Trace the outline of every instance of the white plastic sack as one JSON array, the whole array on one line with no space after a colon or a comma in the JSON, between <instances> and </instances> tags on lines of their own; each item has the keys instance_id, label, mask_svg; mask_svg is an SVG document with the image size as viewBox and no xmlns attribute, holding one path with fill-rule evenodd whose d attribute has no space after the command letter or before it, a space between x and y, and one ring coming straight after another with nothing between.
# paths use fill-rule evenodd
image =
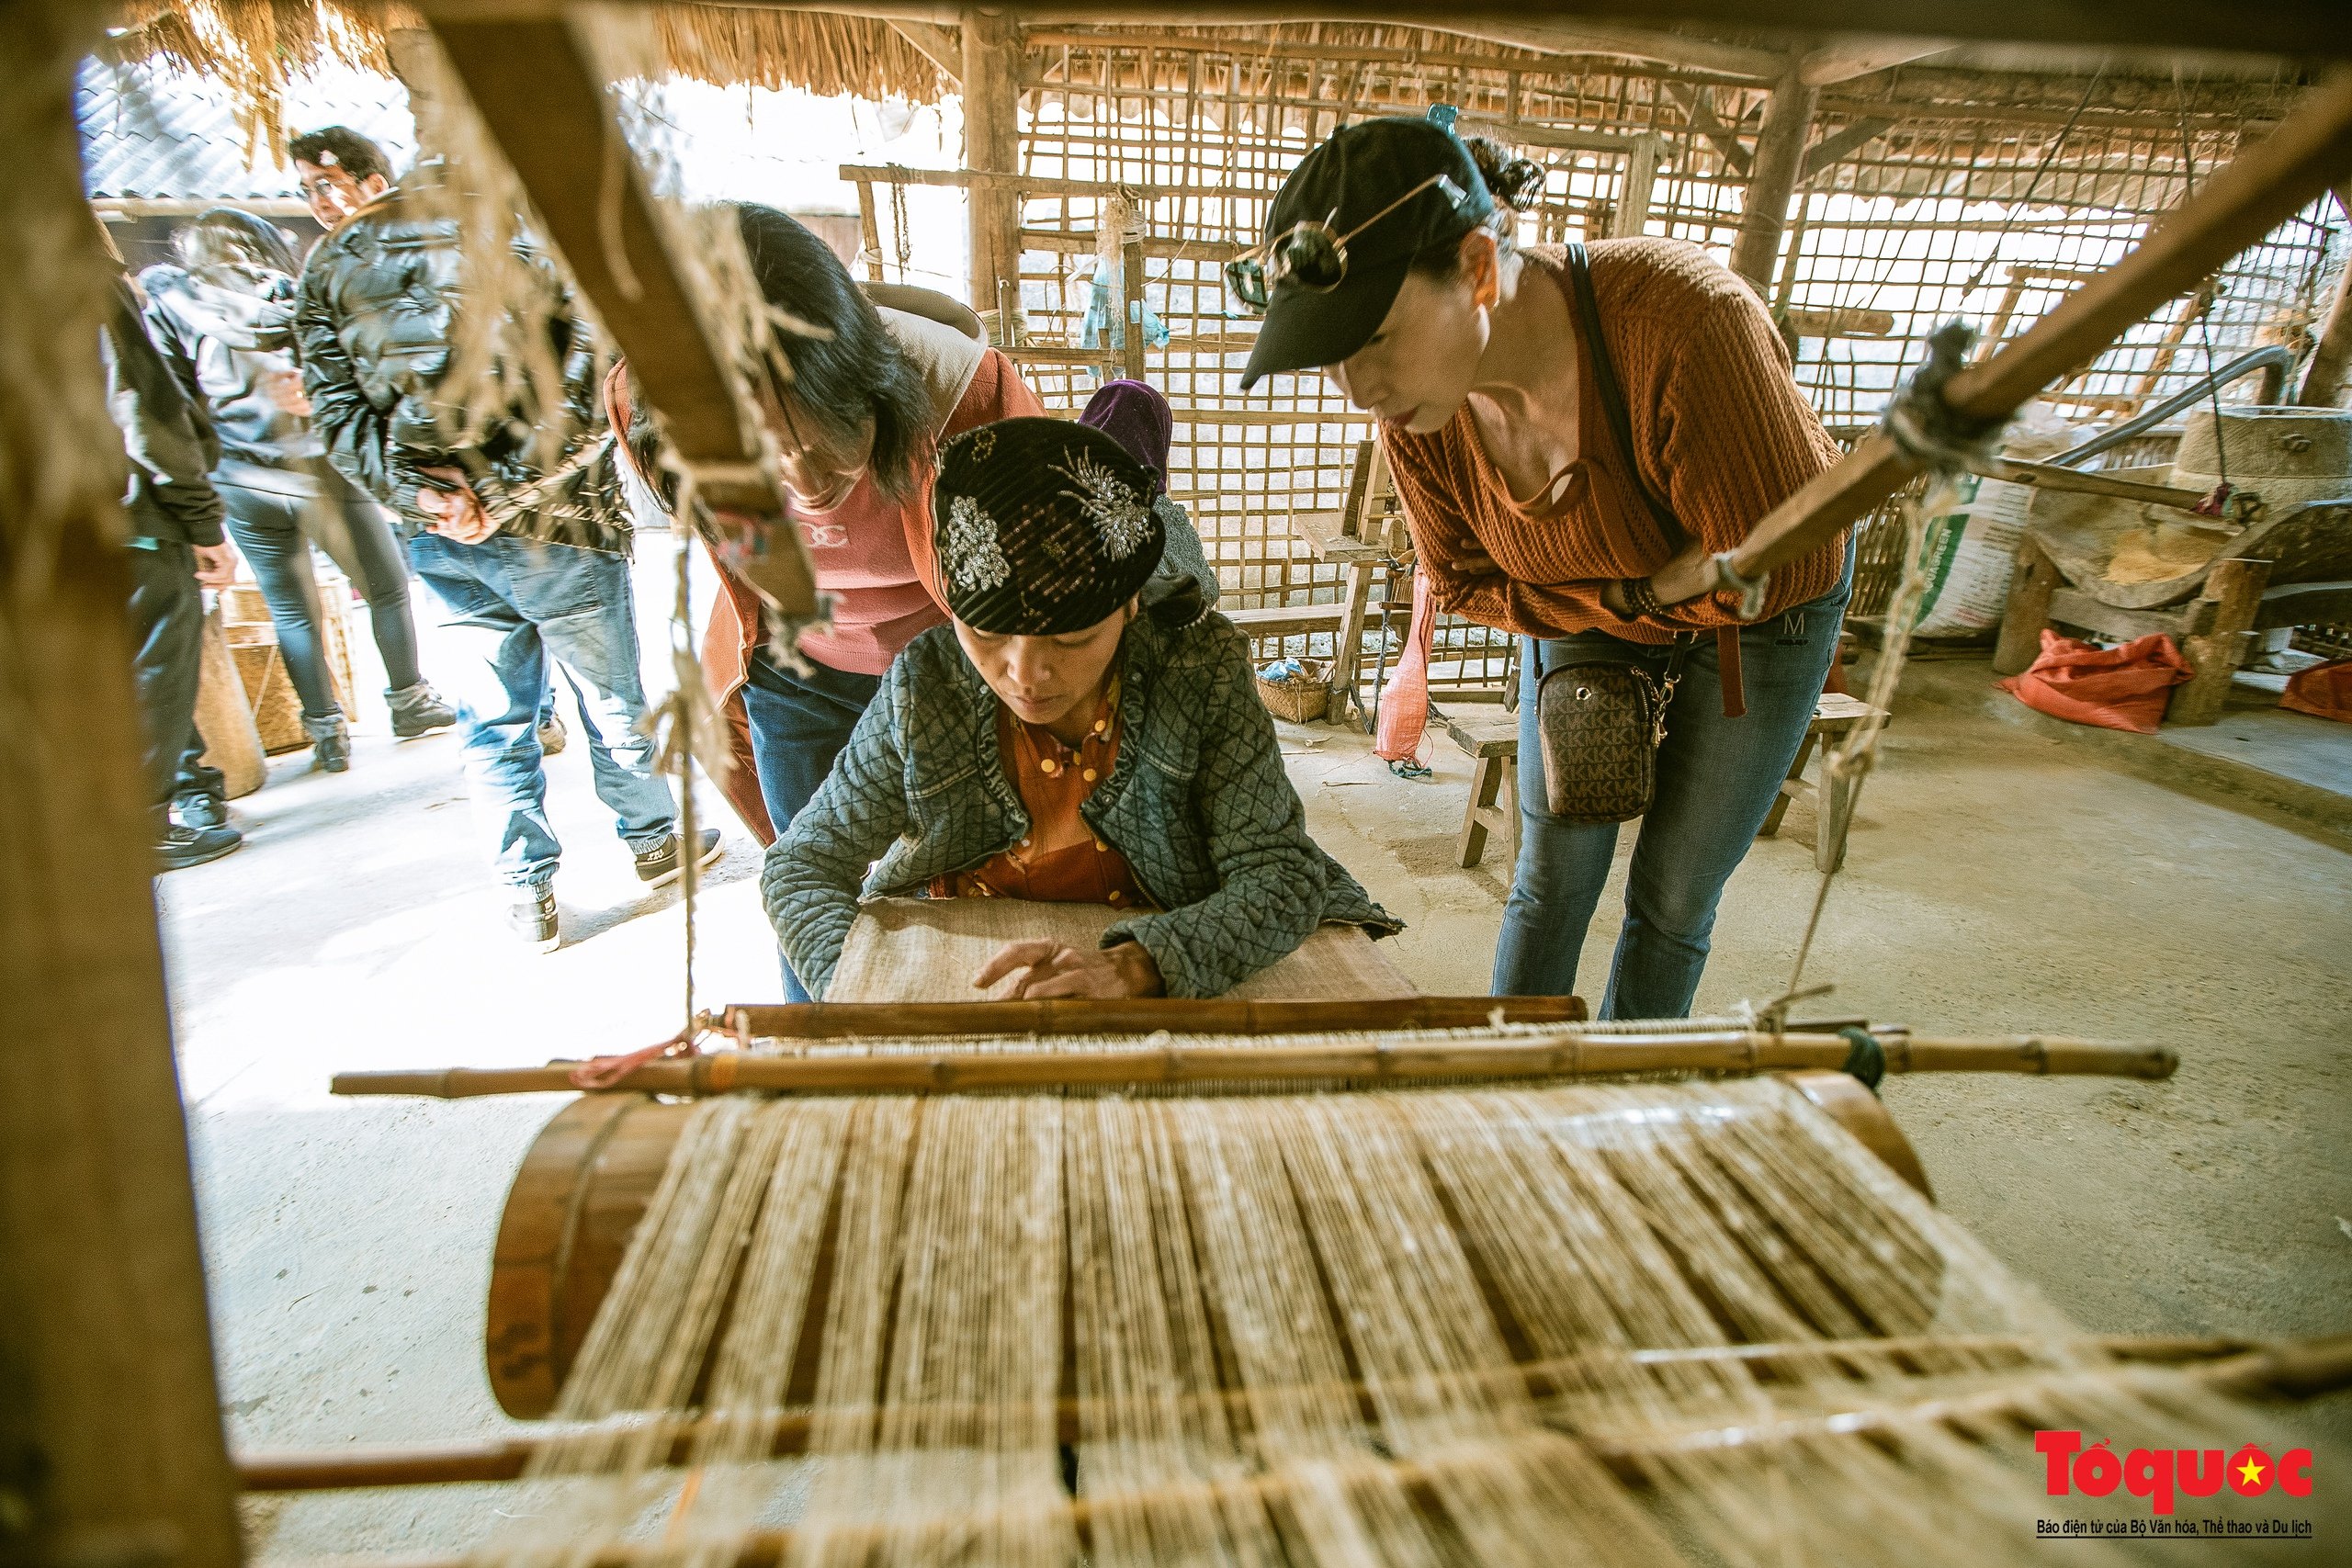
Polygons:
<instances>
[{"instance_id":1,"label":"white plastic sack","mask_svg":"<svg viewBox=\"0 0 2352 1568\"><path fill-rule=\"evenodd\" d=\"M2026 524L2034 490L2031 486L1973 475L1962 475L1951 510L1929 521L1922 546L1928 586L1913 629L1919 635L1953 637L1990 631L2000 624L2014 570L2014 556ZM2067 423L2045 404L2030 405L2013 426L2002 450L2005 457L2022 461L2041 460L2075 446L2092 433Z\"/></svg>"}]
</instances>

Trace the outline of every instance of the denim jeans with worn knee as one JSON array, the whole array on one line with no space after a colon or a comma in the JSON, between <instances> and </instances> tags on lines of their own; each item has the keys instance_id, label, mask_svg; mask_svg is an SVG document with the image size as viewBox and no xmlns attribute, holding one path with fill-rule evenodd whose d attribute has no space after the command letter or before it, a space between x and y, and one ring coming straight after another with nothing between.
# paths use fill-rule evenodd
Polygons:
<instances>
[{"instance_id":1,"label":"denim jeans with worn knee","mask_svg":"<svg viewBox=\"0 0 2352 1568\"><path fill-rule=\"evenodd\" d=\"M561 665L576 688L597 795L616 814L616 830L634 852L659 846L674 829L677 811L669 785L654 768L654 743L642 724L647 715L628 561L619 556L499 534L469 546L423 532L409 540L410 560L445 610L453 637L474 656L452 662L457 680L447 694L457 708L469 789L497 876L516 887L542 886L555 874L561 852L545 809L546 784L537 725L552 663Z\"/></svg>"},{"instance_id":2,"label":"denim jeans with worn knee","mask_svg":"<svg viewBox=\"0 0 2352 1568\"><path fill-rule=\"evenodd\" d=\"M1716 641L1702 633L1692 646L1668 714L1652 808L1641 821L1628 874L1623 921L1599 1010L1601 1019L1682 1017L1689 1013L1708 954L1716 909L1724 886L1754 841L1803 739L1836 652L1851 582L1850 548L1846 579L1828 594L1740 632L1746 716L1724 717ZM1536 723L1536 685L1543 671L1594 658L1636 661L1661 677L1672 652L1589 630L1564 639L1522 642L1518 772L1521 840L1498 941L1492 986L1494 995L1572 994L1584 941L1611 865L1620 826L1571 824L1549 813Z\"/></svg>"}]
</instances>

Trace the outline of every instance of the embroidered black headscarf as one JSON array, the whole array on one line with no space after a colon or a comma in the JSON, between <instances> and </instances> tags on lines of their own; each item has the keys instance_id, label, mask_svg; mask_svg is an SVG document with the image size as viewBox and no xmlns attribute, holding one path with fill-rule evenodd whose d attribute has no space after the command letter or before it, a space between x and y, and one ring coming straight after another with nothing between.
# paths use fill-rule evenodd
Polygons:
<instances>
[{"instance_id":1,"label":"embroidered black headscarf","mask_svg":"<svg viewBox=\"0 0 2352 1568\"><path fill-rule=\"evenodd\" d=\"M937 452L933 498L934 542L944 596L953 615L977 630L999 635L1053 636L1080 631L1106 620L1144 588L1161 560L1165 531L1153 508L1154 477L1114 438L1089 426L1045 418L1018 418L979 427L944 443Z\"/></svg>"}]
</instances>

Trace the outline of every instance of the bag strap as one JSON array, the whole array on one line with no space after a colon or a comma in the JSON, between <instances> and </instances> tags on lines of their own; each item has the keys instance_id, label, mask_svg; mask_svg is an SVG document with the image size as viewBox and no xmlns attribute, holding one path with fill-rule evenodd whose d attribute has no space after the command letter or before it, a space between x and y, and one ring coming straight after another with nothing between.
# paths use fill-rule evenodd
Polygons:
<instances>
[{"instance_id":1,"label":"bag strap","mask_svg":"<svg viewBox=\"0 0 2352 1568\"><path fill-rule=\"evenodd\" d=\"M1657 525L1677 544L1689 537L1670 508L1651 488L1640 468L1633 437L1628 406L1603 334L1590 276L1588 254L1581 242L1569 242L1566 247L1572 297L1580 332L1590 358L1594 380L1621 463Z\"/></svg>"},{"instance_id":2,"label":"bag strap","mask_svg":"<svg viewBox=\"0 0 2352 1568\"><path fill-rule=\"evenodd\" d=\"M1671 543L1678 546L1689 536L1669 506L1652 489L1641 468L1632 434L1630 412L1603 334L1590 276L1589 255L1582 242L1569 242L1566 248L1574 309L1592 367L1594 389L1600 399L1621 464L1657 525ZM1746 711L1737 668L1736 628L1730 628L1724 706L1726 716L1738 716ZM1664 683L1668 702L1696 633L1677 633ZM1727 638L1719 631L1718 647L1723 649Z\"/></svg>"}]
</instances>

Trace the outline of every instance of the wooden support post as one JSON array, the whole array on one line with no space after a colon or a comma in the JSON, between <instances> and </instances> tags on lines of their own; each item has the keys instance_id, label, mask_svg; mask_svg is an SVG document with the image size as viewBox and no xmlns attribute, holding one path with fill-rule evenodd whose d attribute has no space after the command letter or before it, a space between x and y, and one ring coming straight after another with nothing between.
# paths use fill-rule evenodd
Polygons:
<instances>
[{"instance_id":1,"label":"wooden support post","mask_svg":"<svg viewBox=\"0 0 2352 1568\"><path fill-rule=\"evenodd\" d=\"M77 67L101 42L114 8L81 0L0 7L0 101L11 129L9 177L0 184L0 320L7 321L7 418L0 421L0 1063L14 1088L0 1098L0 1562L234 1568L241 1552L209 1320L188 1154L153 899L155 805L132 688L129 571L120 512L122 437L108 416L98 350L100 325L111 305L109 264L85 201L74 98Z\"/></svg>"},{"instance_id":2,"label":"wooden support post","mask_svg":"<svg viewBox=\"0 0 2352 1568\"><path fill-rule=\"evenodd\" d=\"M1747 185L1738 234L1732 251L1731 267L1769 300L1788 209L1798 180L1819 89L1804 82L1800 61L1792 58L1768 101L1757 144L1753 168Z\"/></svg>"},{"instance_id":3,"label":"wooden support post","mask_svg":"<svg viewBox=\"0 0 2352 1568\"><path fill-rule=\"evenodd\" d=\"M1018 28L1009 14L996 9L967 7L962 15L962 89L967 169L1008 175L1018 173L1018 127L1023 51ZM1020 202L1017 189L1004 184L974 184L968 195L971 301L976 310L1019 312ZM1013 338L1009 321L1003 330L1005 342Z\"/></svg>"},{"instance_id":4,"label":"wooden support post","mask_svg":"<svg viewBox=\"0 0 2352 1568\"><path fill-rule=\"evenodd\" d=\"M861 243L868 281L877 283L885 281L883 253L879 233L876 195L872 182L859 179L856 183Z\"/></svg>"},{"instance_id":5,"label":"wooden support post","mask_svg":"<svg viewBox=\"0 0 2352 1568\"><path fill-rule=\"evenodd\" d=\"M2335 295L2321 330L2318 342L2294 400L2300 405L2325 408L2336 407L2346 383L2347 367L2352 367L2352 265L2348 265L2338 281ZM2341 195L2347 213L2352 213L2352 188Z\"/></svg>"},{"instance_id":6,"label":"wooden support post","mask_svg":"<svg viewBox=\"0 0 2352 1568\"><path fill-rule=\"evenodd\" d=\"M2215 605L2208 631L2183 638L2182 649L2195 672L2191 680L2173 689L2164 722L2180 726L2205 726L2216 723L2224 706L2233 675L2244 660L2272 565L2268 561L2229 558L2214 562L2198 602Z\"/></svg>"},{"instance_id":7,"label":"wooden support post","mask_svg":"<svg viewBox=\"0 0 2352 1568\"><path fill-rule=\"evenodd\" d=\"M1661 141L1654 135L1639 138L1637 144L1627 155L1624 179L1611 226L1611 237L1638 237L1643 235L1653 200Z\"/></svg>"},{"instance_id":8,"label":"wooden support post","mask_svg":"<svg viewBox=\"0 0 2352 1568\"><path fill-rule=\"evenodd\" d=\"M1992 662L1994 672L2006 676L2024 672L2040 654L2040 633L2048 624L2052 595L2063 583L2063 573L2030 534L2021 536L2016 553L2016 565Z\"/></svg>"},{"instance_id":9,"label":"wooden support post","mask_svg":"<svg viewBox=\"0 0 2352 1568\"><path fill-rule=\"evenodd\" d=\"M1121 251L1121 265L1124 374L1129 380L1145 380L1145 355L1148 344L1145 323L1144 253L1139 227L1125 231Z\"/></svg>"}]
</instances>

